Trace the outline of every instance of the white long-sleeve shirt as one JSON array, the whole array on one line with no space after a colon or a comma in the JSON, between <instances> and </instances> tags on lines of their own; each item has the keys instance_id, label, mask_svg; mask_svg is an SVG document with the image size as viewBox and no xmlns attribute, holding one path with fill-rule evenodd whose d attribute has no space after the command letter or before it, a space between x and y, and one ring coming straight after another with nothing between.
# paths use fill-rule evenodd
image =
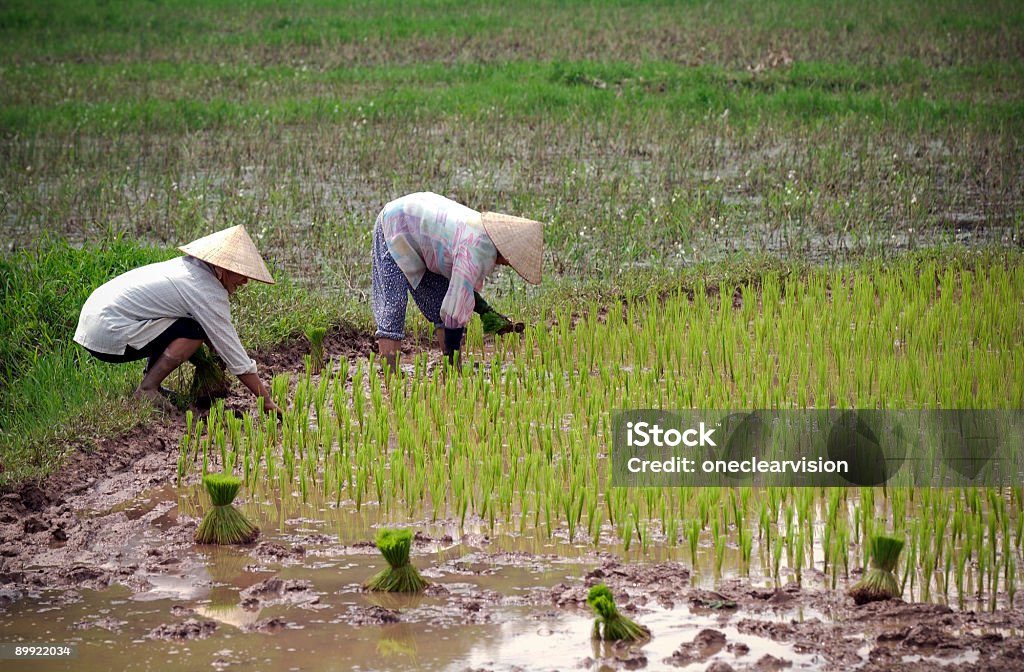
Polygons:
<instances>
[{"instance_id":1,"label":"white long-sleeve shirt","mask_svg":"<svg viewBox=\"0 0 1024 672\"><path fill-rule=\"evenodd\" d=\"M185 256L131 270L109 281L95 290L83 306L74 340L89 350L114 355L124 354L127 345L139 350L162 333L178 318L193 318L202 327L217 353L224 361L230 374L238 375L257 372L256 363L247 354L232 323L228 292L217 278L211 265L192 257Z\"/></svg>"}]
</instances>

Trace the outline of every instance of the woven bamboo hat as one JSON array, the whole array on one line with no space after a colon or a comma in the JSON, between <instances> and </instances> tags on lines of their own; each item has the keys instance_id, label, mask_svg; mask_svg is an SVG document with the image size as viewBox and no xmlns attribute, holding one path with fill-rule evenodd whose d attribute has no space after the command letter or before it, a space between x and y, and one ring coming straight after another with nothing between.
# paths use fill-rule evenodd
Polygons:
<instances>
[{"instance_id":1,"label":"woven bamboo hat","mask_svg":"<svg viewBox=\"0 0 1024 672\"><path fill-rule=\"evenodd\" d=\"M483 228L501 255L508 261L510 266L526 281L535 285L541 283L543 258L543 225L539 222L524 218L493 212L482 212L481 217Z\"/></svg>"},{"instance_id":2,"label":"woven bamboo hat","mask_svg":"<svg viewBox=\"0 0 1024 672\"><path fill-rule=\"evenodd\" d=\"M258 250L243 225L237 225L198 239L178 248L180 250L191 256L258 281L270 284L276 284Z\"/></svg>"}]
</instances>

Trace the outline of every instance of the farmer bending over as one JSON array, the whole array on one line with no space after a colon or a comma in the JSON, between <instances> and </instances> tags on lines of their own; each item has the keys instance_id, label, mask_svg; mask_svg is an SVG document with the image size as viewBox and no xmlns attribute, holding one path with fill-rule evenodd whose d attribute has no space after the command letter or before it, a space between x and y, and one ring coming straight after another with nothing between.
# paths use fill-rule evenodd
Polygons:
<instances>
[{"instance_id":1,"label":"farmer bending over","mask_svg":"<svg viewBox=\"0 0 1024 672\"><path fill-rule=\"evenodd\" d=\"M166 377L194 354L206 341L226 363L228 371L233 374L256 396L264 399L264 410L280 414L280 410L257 374L256 363L246 354L231 320L229 296L251 278L272 285L274 281L256 247L243 226L236 226L199 239L179 248L186 256L134 269L109 281L94 291L83 306L74 340L98 359L112 364L149 359L135 396L149 399L164 411L174 409L161 394L160 385Z\"/></svg>"},{"instance_id":2,"label":"farmer bending over","mask_svg":"<svg viewBox=\"0 0 1024 672\"><path fill-rule=\"evenodd\" d=\"M460 347L465 328L475 309L475 294L497 265L509 265L530 284L540 284L543 250L542 224L532 220L490 212L481 213L434 193L422 192L405 196L388 203L377 217L373 234L372 273L373 309L376 321L379 352L388 368L397 369L400 342L405 336L404 331L408 294L412 295L421 312L435 327L435 334L443 353L453 362Z\"/></svg>"}]
</instances>

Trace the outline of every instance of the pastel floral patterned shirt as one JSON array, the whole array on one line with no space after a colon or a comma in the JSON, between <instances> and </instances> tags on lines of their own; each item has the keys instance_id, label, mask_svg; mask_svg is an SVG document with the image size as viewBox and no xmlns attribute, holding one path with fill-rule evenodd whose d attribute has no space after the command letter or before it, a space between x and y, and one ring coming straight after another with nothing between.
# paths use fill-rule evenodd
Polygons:
<instances>
[{"instance_id":1,"label":"pastel floral patterned shirt","mask_svg":"<svg viewBox=\"0 0 1024 672\"><path fill-rule=\"evenodd\" d=\"M451 329L462 328L471 320L475 304L473 291L481 291L484 279L495 269L497 250L483 228L479 212L435 193L420 192L401 197L387 204L382 211L382 230L388 249L412 287L417 288L427 270L450 279L449 287L441 306L440 313L444 327Z\"/></svg>"}]
</instances>

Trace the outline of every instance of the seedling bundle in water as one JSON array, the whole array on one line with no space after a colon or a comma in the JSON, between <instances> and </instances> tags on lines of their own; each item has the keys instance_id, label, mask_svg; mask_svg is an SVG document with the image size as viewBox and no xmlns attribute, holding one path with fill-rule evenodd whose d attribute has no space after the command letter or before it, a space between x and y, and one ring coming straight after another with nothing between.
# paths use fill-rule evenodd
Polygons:
<instances>
[{"instance_id":1,"label":"seedling bundle in water","mask_svg":"<svg viewBox=\"0 0 1024 672\"><path fill-rule=\"evenodd\" d=\"M902 596L902 589L894 573L900 553L904 545L904 540L882 535L871 538L871 567L862 579L849 589L848 593L853 597L856 604L861 605L870 602L895 598Z\"/></svg>"},{"instance_id":2,"label":"seedling bundle in water","mask_svg":"<svg viewBox=\"0 0 1024 672\"><path fill-rule=\"evenodd\" d=\"M409 560L413 533L407 529L383 529L377 532L376 545L390 566L371 578L366 586L370 591L411 593L421 591L428 585Z\"/></svg>"},{"instance_id":3,"label":"seedling bundle in water","mask_svg":"<svg viewBox=\"0 0 1024 672\"><path fill-rule=\"evenodd\" d=\"M253 542L259 536L259 529L231 504L240 489L241 482L239 478L226 474L208 474L203 477L203 483L210 495L213 505L202 521L194 537L195 543L208 544L245 544Z\"/></svg>"},{"instance_id":4,"label":"seedling bundle in water","mask_svg":"<svg viewBox=\"0 0 1024 672\"><path fill-rule=\"evenodd\" d=\"M588 594L587 603L597 615L592 633L592 638L605 641L642 641L650 638L650 631L644 626L638 624L618 612L610 589L605 584L599 584L592 587Z\"/></svg>"}]
</instances>

